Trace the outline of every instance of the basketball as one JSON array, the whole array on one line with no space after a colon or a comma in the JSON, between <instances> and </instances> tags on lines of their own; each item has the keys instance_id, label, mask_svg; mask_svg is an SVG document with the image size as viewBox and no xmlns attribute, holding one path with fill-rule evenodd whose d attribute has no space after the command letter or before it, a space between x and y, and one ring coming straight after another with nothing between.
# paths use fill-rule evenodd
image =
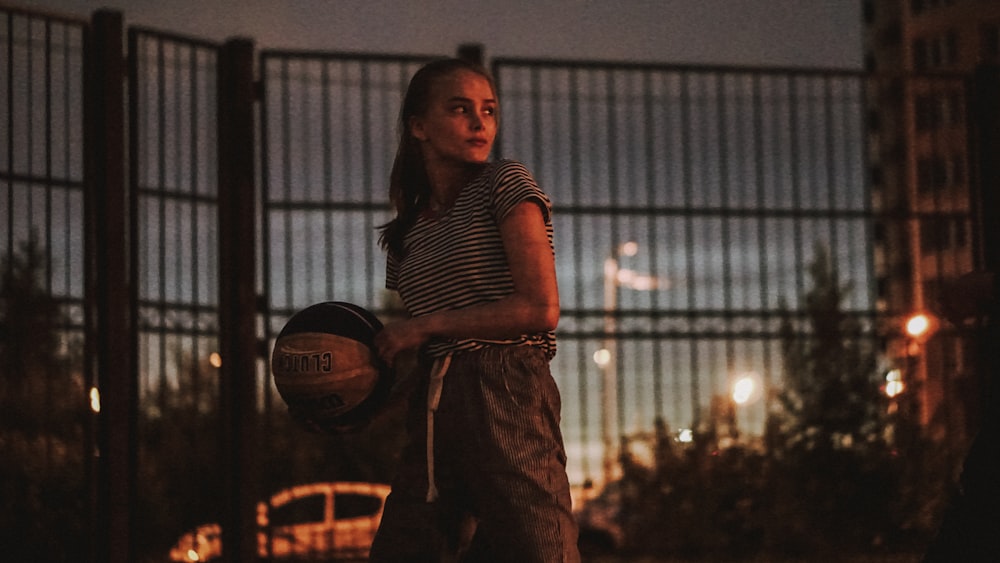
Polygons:
<instances>
[{"instance_id":1,"label":"basketball","mask_svg":"<svg viewBox=\"0 0 1000 563\"><path fill-rule=\"evenodd\" d=\"M276 387L294 419L312 430L320 432L340 432L355 429L367 423L384 403L391 386L391 372L376 354L373 339L383 325L369 310L346 302L325 302L310 306L294 314L287 322L276 339L271 359L271 369Z\"/></svg>"}]
</instances>

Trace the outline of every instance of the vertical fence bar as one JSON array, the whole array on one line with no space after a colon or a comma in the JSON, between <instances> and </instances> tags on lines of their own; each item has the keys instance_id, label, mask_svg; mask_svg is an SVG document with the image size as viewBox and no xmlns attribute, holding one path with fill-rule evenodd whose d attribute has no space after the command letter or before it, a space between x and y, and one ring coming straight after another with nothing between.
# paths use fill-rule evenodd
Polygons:
<instances>
[{"instance_id":1,"label":"vertical fence bar","mask_svg":"<svg viewBox=\"0 0 1000 563\"><path fill-rule=\"evenodd\" d=\"M14 196L13 166L14 160L14 92L15 78L14 49L14 32L15 28L13 15L6 14L6 40L2 49L5 56L2 62L6 82L5 103L4 111L6 115L4 122L5 130L3 134L6 147L4 158L10 173L5 180L5 187L6 211L4 233L3 233L6 244L2 250L7 256L12 256L15 248L14 225L14 208L13 204Z\"/></svg>"},{"instance_id":2,"label":"vertical fence bar","mask_svg":"<svg viewBox=\"0 0 1000 563\"><path fill-rule=\"evenodd\" d=\"M87 74L85 98L86 191L87 323L89 346L88 369L96 372L96 382L102 398L97 431L97 490L93 556L94 561L127 563L135 560L132 530L132 512L135 502L137 396L134 371L135 335L130 317L127 232L128 210L124 172L124 75L122 16L120 12L101 10L93 15L86 56Z\"/></svg>"},{"instance_id":3,"label":"vertical fence bar","mask_svg":"<svg viewBox=\"0 0 1000 563\"><path fill-rule=\"evenodd\" d=\"M222 519L224 557L226 561L253 561L256 555L255 478L253 448L255 425L256 324L255 245L247 242L256 240L254 166L255 149L254 130L254 44L250 40L232 39L220 49L218 65L218 168L220 287L219 336L222 361L220 373L221 409L223 416L224 509Z\"/></svg>"}]
</instances>

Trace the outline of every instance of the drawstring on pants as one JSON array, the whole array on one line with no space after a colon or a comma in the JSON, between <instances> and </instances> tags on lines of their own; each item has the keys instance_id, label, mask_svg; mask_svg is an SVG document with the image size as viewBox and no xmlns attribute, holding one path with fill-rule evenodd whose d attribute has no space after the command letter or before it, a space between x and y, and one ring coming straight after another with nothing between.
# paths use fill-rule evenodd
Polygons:
<instances>
[{"instance_id":1,"label":"drawstring on pants","mask_svg":"<svg viewBox=\"0 0 1000 563\"><path fill-rule=\"evenodd\" d=\"M451 359L451 353L443 357L436 358L431 368L427 398L427 433L426 450L428 486L426 497L427 502L435 502L439 495L434 476L434 416L439 404L442 391L444 377L449 367Z\"/></svg>"}]
</instances>

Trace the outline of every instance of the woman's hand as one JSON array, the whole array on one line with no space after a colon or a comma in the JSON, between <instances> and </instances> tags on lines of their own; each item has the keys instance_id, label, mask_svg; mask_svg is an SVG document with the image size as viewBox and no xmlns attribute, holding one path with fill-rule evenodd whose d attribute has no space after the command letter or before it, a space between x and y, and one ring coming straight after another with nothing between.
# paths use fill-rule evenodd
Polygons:
<instances>
[{"instance_id":1,"label":"woman's hand","mask_svg":"<svg viewBox=\"0 0 1000 563\"><path fill-rule=\"evenodd\" d=\"M413 318L395 322L385 325L375 338L375 345L378 355L388 366L392 367L397 354L403 351L418 348L428 340L429 336L425 328L426 324L422 318Z\"/></svg>"}]
</instances>

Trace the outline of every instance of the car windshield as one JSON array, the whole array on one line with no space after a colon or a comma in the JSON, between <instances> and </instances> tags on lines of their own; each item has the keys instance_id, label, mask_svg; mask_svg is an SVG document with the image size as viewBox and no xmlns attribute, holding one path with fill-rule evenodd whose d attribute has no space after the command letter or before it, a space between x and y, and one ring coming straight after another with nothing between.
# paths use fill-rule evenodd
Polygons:
<instances>
[{"instance_id":1,"label":"car windshield","mask_svg":"<svg viewBox=\"0 0 1000 563\"><path fill-rule=\"evenodd\" d=\"M368 494L343 493L335 495L335 502L334 506L335 512L334 516L337 520L362 517L372 517L376 515L381 505L381 499L375 496Z\"/></svg>"},{"instance_id":2,"label":"car windshield","mask_svg":"<svg viewBox=\"0 0 1000 563\"><path fill-rule=\"evenodd\" d=\"M313 522L324 522L325 495L312 495L301 498L292 500L282 506L272 507L270 511L270 525L275 526L283 526Z\"/></svg>"}]
</instances>

